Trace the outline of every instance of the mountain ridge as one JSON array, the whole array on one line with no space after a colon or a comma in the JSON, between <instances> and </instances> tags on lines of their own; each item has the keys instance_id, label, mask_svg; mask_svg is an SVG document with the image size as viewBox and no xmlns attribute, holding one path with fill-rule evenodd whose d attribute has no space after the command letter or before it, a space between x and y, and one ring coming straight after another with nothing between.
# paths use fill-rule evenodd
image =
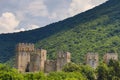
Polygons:
<instances>
[{"instance_id":1,"label":"mountain ridge","mask_svg":"<svg viewBox=\"0 0 120 80\"><path fill-rule=\"evenodd\" d=\"M97 19L98 18L102 17L103 18L105 17L107 19L112 19L114 20L110 20L113 21L115 20L113 19L115 18L110 18L111 14L112 16L112 17L117 16L118 20L119 20L119 15L113 15L112 15L113 13L114 11L114 14L118 14L119 13L119 5L115 5L118 4L120 4L120 1L118 0L110 0L105 3L104 3L101 5L89 10L77 15L66 19L62 21L60 21L56 23L51 24L41 28L37 29L24 32L17 33L3 34L0 35L0 62L5 62L15 55L14 51L15 47L16 44L20 42L25 42L36 43L37 48L38 47L42 47L46 49L48 49L50 56L48 56L48 57L52 58L50 57L54 58L55 54L54 56L51 56L53 54L50 54L51 53L53 52L54 55L55 51L56 50L50 51L49 48L46 48L43 43L45 43L46 40L44 39L47 39L54 36L59 34L61 36L60 34L64 34L64 32L66 32L75 28L77 28L76 26L87 24L86 22L90 22ZM77 61L73 59L73 61L77 62L79 61ZM41 42L37 43L40 39ZM106 23L102 22L105 24L107 24L107 21ZM64 45L64 41L63 43L60 43ZM71 51L72 55L74 54ZM119 28L117 31L119 32ZM42 42L42 44L38 44L40 43ZM81 29L84 30L84 29L85 28ZM53 45L52 48L54 48ZM118 8L116 8L117 6ZM82 58L81 60L83 60ZM111 9L108 9L109 8ZM116 18L115 19L116 21ZM99 19L98 20L99 22ZM79 33L79 30L78 31Z\"/></svg>"}]
</instances>

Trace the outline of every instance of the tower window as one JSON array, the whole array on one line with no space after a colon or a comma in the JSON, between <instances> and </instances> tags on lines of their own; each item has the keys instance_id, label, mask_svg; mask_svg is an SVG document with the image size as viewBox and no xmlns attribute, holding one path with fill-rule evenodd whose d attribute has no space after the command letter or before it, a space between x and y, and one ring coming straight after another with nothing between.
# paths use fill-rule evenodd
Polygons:
<instances>
[{"instance_id":1,"label":"tower window","mask_svg":"<svg viewBox=\"0 0 120 80\"><path fill-rule=\"evenodd\" d=\"M92 65L94 68L95 64L95 61L92 61Z\"/></svg>"}]
</instances>

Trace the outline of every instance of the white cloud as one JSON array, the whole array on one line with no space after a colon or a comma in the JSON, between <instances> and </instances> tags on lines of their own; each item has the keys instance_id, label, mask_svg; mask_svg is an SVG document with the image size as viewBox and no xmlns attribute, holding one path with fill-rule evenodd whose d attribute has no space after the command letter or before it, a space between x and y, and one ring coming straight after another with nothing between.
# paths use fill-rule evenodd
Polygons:
<instances>
[{"instance_id":1,"label":"white cloud","mask_svg":"<svg viewBox=\"0 0 120 80\"><path fill-rule=\"evenodd\" d=\"M1 8L0 14L3 14L0 17L0 33L12 32L17 31L23 31L33 29L35 28L35 25L33 24L36 24L40 26L40 27L57 21L62 20L68 17L70 17L82 12L100 4L108 0L12 0L8 1L4 0L0 3L0 10ZM14 13L16 14L14 16L13 12ZM19 2L19 3L16 2L20 1ZM37 29L38 26L36 26ZM2 13L5 12L7 13ZM32 25L27 25L30 24ZM10 10L11 12L9 12ZM13 13L11 13L12 11Z\"/></svg>"},{"instance_id":2,"label":"white cloud","mask_svg":"<svg viewBox=\"0 0 120 80\"><path fill-rule=\"evenodd\" d=\"M95 6L93 4L92 6L91 0L72 0L71 5L70 3L70 8L68 10L69 15L72 16L81 12L83 12Z\"/></svg>"},{"instance_id":3,"label":"white cloud","mask_svg":"<svg viewBox=\"0 0 120 80\"><path fill-rule=\"evenodd\" d=\"M71 0L71 2L69 6L69 8L56 9L56 10L49 14L49 19L54 20L62 20L68 17L70 17L85 11L94 7L102 3L108 1L106 0L99 0L101 1L97 0Z\"/></svg>"},{"instance_id":4,"label":"white cloud","mask_svg":"<svg viewBox=\"0 0 120 80\"><path fill-rule=\"evenodd\" d=\"M101 4L109 0L91 0L91 3L96 6L97 5Z\"/></svg>"},{"instance_id":5,"label":"white cloud","mask_svg":"<svg viewBox=\"0 0 120 80\"><path fill-rule=\"evenodd\" d=\"M16 17L13 13L9 12L5 12L5 14L4 12L0 18L0 33L2 33L13 32L16 27L18 26L20 21L16 19Z\"/></svg>"},{"instance_id":6,"label":"white cloud","mask_svg":"<svg viewBox=\"0 0 120 80\"><path fill-rule=\"evenodd\" d=\"M39 28L39 26L32 24L28 25L25 27L18 29L17 28L20 22L20 21L16 19L16 17L13 13L9 12L5 12L5 14L4 12L0 18L0 33L6 33L17 32L21 31L30 30L37 28Z\"/></svg>"},{"instance_id":7,"label":"white cloud","mask_svg":"<svg viewBox=\"0 0 120 80\"><path fill-rule=\"evenodd\" d=\"M64 9L58 9L52 13L50 15L49 13L49 18L52 19L56 19L61 20L71 16L73 16L77 14L87 10L95 6L90 2L92 1L88 0L72 0L68 8L66 9L62 8Z\"/></svg>"},{"instance_id":8,"label":"white cloud","mask_svg":"<svg viewBox=\"0 0 120 80\"><path fill-rule=\"evenodd\" d=\"M46 17L48 14L47 6L45 5L43 0L34 0L36 1L32 1L28 6L28 12L34 16L39 16Z\"/></svg>"},{"instance_id":9,"label":"white cloud","mask_svg":"<svg viewBox=\"0 0 120 80\"><path fill-rule=\"evenodd\" d=\"M17 32L30 30L35 29L40 27L38 25L30 24L31 25L27 25L26 28L22 28L14 30L14 32Z\"/></svg>"},{"instance_id":10,"label":"white cloud","mask_svg":"<svg viewBox=\"0 0 120 80\"><path fill-rule=\"evenodd\" d=\"M48 18L51 20L58 20L56 21L64 19L68 17L69 17L68 13L66 9L60 9L62 10L57 10L51 13L50 13Z\"/></svg>"},{"instance_id":11,"label":"white cloud","mask_svg":"<svg viewBox=\"0 0 120 80\"><path fill-rule=\"evenodd\" d=\"M52 14L47 17L50 19L56 19L57 17L57 13L56 12L52 12L54 13L50 13Z\"/></svg>"},{"instance_id":12,"label":"white cloud","mask_svg":"<svg viewBox=\"0 0 120 80\"><path fill-rule=\"evenodd\" d=\"M30 30L35 29L40 27L38 25L30 24L31 25L27 25L26 30Z\"/></svg>"},{"instance_id":13,"label":"white cloud","mask_svg":"<svg viewBox=\"0 0 120 80\"><path fill-rule=\"evenodd\" d=\"M17 11L15 12L17 17L20 21L23 21L26 17L25 18L25 13L24 12L26 11Z\"/></svg>"},{"instance_id":14,"label":"white cloud","mask_svg":"<svg viewBox=\"0 0 120 80\"><path fill-rule=\"evenodd\" d=\"M24 28L22 28L14 30L14 32L26 31L25 30Z\"/></svg>"}]
</instances>

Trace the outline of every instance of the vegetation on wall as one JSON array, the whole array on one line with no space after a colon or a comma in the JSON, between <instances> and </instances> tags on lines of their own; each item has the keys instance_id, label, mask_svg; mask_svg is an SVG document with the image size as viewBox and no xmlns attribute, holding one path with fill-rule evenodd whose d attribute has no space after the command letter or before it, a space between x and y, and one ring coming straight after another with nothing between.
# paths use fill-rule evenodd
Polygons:
<instances>
[{"instance_id":1,"label":"vegetation on wall","mask_svg":"<svg viewBox=\"0 0 120 80\"><path fill-rule=\"evenodd\" d=\"M119 80L120 78L120 62L112 60L111 60L109 64L108 65L104 63L102 63L95 69L94 69L87 65L80 65L73 63L69 63L65 65L62 71L58 72L53 72L45 74L46 73L41 72L37 72L31 73L33 72L25 73L19 73L16 69L8 67L7 65L1 64L0 65L0 80Z\"/></svg>"}]
</instances>

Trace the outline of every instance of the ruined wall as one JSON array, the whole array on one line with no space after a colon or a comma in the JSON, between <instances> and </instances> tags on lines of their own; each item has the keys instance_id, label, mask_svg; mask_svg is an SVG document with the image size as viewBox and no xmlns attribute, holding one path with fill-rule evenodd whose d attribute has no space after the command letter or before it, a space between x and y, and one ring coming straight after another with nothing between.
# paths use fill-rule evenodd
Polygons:
<instances>
[{"instance_id":1,"label":"ruined wall","mask_svg":"<svg viewBox=\"0 0 120 80\"><path fill-rule=\"evenodd\" d=\"M36 49L35 54L31 54L30 59L30 72L43 71L44 71L45 64L47 51L42 49Z\"/></svg>"},{"instance_id":2,"label":"ruined wall","mask_svg":"<svg viewBox=\"0 0 120 80\"><path fill-rule=\"evenodd\" d=\"M90 67L96 68L97 67L99 63L99 59L98 54L94 53L87 53L86 56L85 60L86 58L86 64L92 66Z\"/></svg>"},{"instance_id":3,"label":"ruined wall","mask_svg":"<svg viewBox=\"0 0 120 80\"><path fill-rule=\"evenodd\" d=\"M37 55L39 54L31 54L30 57L30 72L35 72L40 70L40 66L39 68L40 64L40 56Z\"/></svg>"},{"instance_id":4,"label":"ruined wall","mask_svg":"<svg viewBox=\"0 0 120 80\"><path fill-rule=\"evenodd\" d=\"M71 61L71 57L69 52L59 52L57 55L56 70L58 71L62 70L63 66Z\"/></svg>"},{"instance_id":5,"label":"ruined wall","mask_svg":"<svg viewBox=\"0 0 120 80\"><path fill-rule=\"evenodd\" d=\"M106 53L103 57L103 59L105 63L109 63L110 59L114 60L118 60L118 54L116 53Z\"/></svg>"},{"instance_id":6,"label":"ruined wall","mask_svg":"<svg viewBox=\"0 0 120 80\"><path fill-rule=\"evenodd\" d=\"M71 57L69 52L59 52L57 55L57 59L55 60L46 60L47 52L46 50L42 49L35 49L34 44L26 43L19 43L18 45L17 43L16 50L16 69L17 67L18 71L23 72L30 72L45 71L47 73L53 71L60 71L63 67L63 66L71 61Z\"/></svg>"},{"instance_id":7,"label":"ruined wall","mask_svg":"<svg viewBox=\"0 0 120 80\"><path fill-rule=\"evenodd\" d=\"M46 60L45 65L45 72L47 73L51 72L56 71L56 60Z\"/></svg>"}]
</instances>

